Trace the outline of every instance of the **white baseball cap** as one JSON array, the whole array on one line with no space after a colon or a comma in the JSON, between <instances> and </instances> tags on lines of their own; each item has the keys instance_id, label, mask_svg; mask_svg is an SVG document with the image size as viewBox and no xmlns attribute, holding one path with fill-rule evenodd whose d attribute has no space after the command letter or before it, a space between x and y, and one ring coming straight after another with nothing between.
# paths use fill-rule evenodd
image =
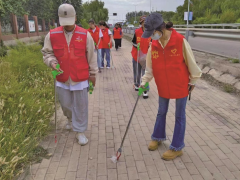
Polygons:
<instances>
[{"instance_id":1,"label":"white baseball cap","mask_svg":"<svg viewBox=\"0 0 240 180\"><path fill-rule=\"evenodd\" d=\"M69 4L63 4L59 6L58 10L59 22L61 26L68 26L73 25L75 24L75 20L76 12L73 6Z\"/></svg>"}]
</instances>

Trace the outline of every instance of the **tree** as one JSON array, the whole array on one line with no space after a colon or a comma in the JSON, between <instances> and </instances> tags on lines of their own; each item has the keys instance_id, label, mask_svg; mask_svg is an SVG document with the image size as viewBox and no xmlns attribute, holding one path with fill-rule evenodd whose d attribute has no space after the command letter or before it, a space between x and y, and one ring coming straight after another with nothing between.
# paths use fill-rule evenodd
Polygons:
<instances>
[{"instance_id":1,"label":"tree","mask_svg":"<svg viewBox=\"0 0 240 180\"><path fill-rule=\"evenodd\" d=\"M102 2L98 0L92 0L94 1L84 3L83 6L83 18L87 20L87 21L91 19L92 19L97 23L102 20L104 21L108 21L108 9L106 8L104 8L104 2Z\"/></svg>"},{"instance_id":2,"label":"tree","mask_svg":"<svg viewBox=\"0 0 240 180\"><path fill-rule=\"evenodd\" d=\"M204 24L211 23L234 23L238 22L238 18L240 17L240 0L190 0L194 3L192 4L194 5L190 6L190 11L193 11L193 21L191 22L190 20L190 23L198 23ZM173 18L173 22L178 24L182 24L186 22L183 21L183 13L187 11L188 1L189 0L185 0L183 5L178 7L177 8L176 13Z\"/></svg>"},{"instance_id":3,"label":"tree","mask_svg":"<svg viewBox=\"0 0 240 180\"><path fill-rule=\"evenodd\" d=\"M27 10L25 10L23 5L25 4L30 0L0 0L0 18L5 16L6 15L10 15L8 14L13 13L17 15L22 15L27 12L25 11Z\"/></svg>"}]
</instances>

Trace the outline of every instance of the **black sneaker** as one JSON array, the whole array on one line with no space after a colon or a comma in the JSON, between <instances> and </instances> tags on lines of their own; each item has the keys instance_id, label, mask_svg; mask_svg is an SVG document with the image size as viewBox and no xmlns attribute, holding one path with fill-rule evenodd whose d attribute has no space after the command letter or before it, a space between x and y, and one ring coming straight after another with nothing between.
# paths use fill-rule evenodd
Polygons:
<instances>
[{"instance_id":1,"label":"black sneaker","mask_svg":"<svg viewBox=\"0 0 240 180\"><path fill-rule=\"evenodd\" d=\"M146 91L144 91L143 96L144 99L147 99L148 97L148 92Z\"/></svg>"},{"instance_id":2,"label":"black sneaker","mask_svg":"<svg viewBox=\"0 0 240 180\"><path fill-rule=\"evenodd\" d=\"M134 86L135 91L139 91L139 87L135 85Z\"/></svg>"}]
</instances>

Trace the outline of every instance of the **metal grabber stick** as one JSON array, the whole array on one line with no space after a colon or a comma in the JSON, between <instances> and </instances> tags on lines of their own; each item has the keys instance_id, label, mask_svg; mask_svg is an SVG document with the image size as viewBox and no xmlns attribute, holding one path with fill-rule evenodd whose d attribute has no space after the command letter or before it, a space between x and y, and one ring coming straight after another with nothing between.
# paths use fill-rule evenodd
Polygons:
<instances>
[{"instance_id":1,"label":"metal grabber stick","mask_svg":"<svg viewBox=\"0 0 240 180\"><path fill-rule=\"evenodd\" d=\"M139 62L140 48L140 43L138 43L137 46L137 67L136 72L137 70L136 75L135 84L139 83L137 82L138 76L138 70ZM134 88L135 88L135 87L134 86Z\"/></svg>"},{"instance_id":2,"label":"metal grabber stick","mask_svg":"<svg viewBox=\"0 0 240 180\"><path fill-rule=\"evenodd\" d=\"M114 65L112 55L110 46L109 44L110 55L112 64L112 68L114 68Z\"/></svg>"},{"instance_id":3,"label":"metal grabber stick","mask_svg":"<svg viewBox=\"0 0 240 180\"><path fill-rule=\"evenodd\" d=\"M55 101L55 143L57 143L57 106L56 102L57 100L56 85L56 76L63 73L63 72L60 71L60 72L56 70L54 70L53 72L52 70L52 74L54 79L54 87ZM60 69L60 65L58 64L57 63L56 69Z\"/></svg>"},{"instance_id":4,"label":"metal grabber stick","mask_svg":"<svg viewBox=\"0 0 240 180\"><path fill-rule=\"evenodd\" d=\"M131 116L126 129L124 136L121 143L120 147L117 152L116 155L117 156L112 156L111 160L115 163L119 160L120 157L122 152L122 148L127 134L132 120L136 107L138 103L139 98L142 94L144 91L148 90L149 83L146 83L144 87L146 88L139 88L138 96L132 112Z\"/></svg>"}]
</instances>

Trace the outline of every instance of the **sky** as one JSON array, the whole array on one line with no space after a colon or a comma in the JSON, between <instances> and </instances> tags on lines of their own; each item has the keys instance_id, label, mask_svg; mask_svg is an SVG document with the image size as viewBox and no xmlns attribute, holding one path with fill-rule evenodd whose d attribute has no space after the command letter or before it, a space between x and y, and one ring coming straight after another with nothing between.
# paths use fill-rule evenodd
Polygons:
<instances>
[{"instance_id":1,"label":"sky","mask_svg":"<svg viewBox=\"0 0 240 180\"><path fill-rule=\"evenodd\" d=\"M109 12L109 23L111 24L118 21L125 20L126 14L129 12L134 12L136 7L136 11L142 11L140 10L146 11L150 11L150 0L100 0L104 2L105 2L105 7L108 8ZM158 11L162 10L167 11L175 11L178 6L183 4L184 2L184 0L151 0L151 9L155 10L154 11L158 10ZM117 16L110 16L114 13L116 13L119 15ZM83 0L83 2L89 1L87 0Z\"/></svg>"}]
</instances>

